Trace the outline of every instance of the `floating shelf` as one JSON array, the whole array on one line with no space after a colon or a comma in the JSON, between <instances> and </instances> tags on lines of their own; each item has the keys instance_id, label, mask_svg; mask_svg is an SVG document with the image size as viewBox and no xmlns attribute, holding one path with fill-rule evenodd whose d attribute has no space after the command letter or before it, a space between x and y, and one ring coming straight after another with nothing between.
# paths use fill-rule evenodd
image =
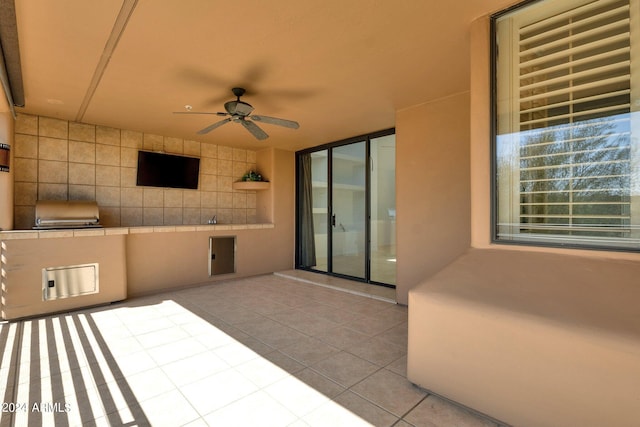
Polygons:
<instances>
[{"instance_id":1,"label":"floating shelf","mask_svg":"<svg viewBox=\"0 0 640 427\"><path fill-rule=\"evenodd\" d=\"M241 181L233 183L233 189L238 190L252 190L256 191L265 190L269 189L270 185L270 182L264 181Z\"/></svg>"}]
</instances>

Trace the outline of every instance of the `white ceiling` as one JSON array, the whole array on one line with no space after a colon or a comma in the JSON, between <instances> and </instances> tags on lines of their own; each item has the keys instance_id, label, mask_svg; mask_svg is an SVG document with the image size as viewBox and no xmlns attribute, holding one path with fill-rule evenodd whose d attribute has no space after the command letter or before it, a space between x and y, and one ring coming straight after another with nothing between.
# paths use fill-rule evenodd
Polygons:
<instances>
[{"instance_id":1,"label":"white ceiling","mask_svg":"<svg viewBox=\"0 0 640 427\"><path fill-rule=\"evenodd\" d=\"M469 27L474 18L510 5L514 0L246 0L237 2L208 0L16 0L16 12L26 104L20 112L252 149L268 146L296 150L394 126L396 110L469 90ZM196 132L221 118L207 115L174 115L172 111L183 111L187 103L196 111L223 111L223 103L234 98L230 88L238 86L248 89L243 100L255 106L255 113L299 121L301 129L295 130L264 124L260 126L271 136L265 141L257 141L237 123L230 123L201 137Z\"/></svg>"}]
</instances>

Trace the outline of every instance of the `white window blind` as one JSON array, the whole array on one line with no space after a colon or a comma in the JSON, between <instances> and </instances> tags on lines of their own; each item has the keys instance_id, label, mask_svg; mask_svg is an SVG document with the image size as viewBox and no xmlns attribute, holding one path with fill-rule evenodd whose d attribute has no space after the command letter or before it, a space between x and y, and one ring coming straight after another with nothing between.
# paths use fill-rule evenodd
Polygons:
<instances>
[{"instance_id":1,"label":"white window blind","mask_svg":"<svg viewBox=\"0 0 640 427\"><path fill-rule=\"evenodd\" d=\"M508 136L501 148L501 135L498 131L497 151L498 173L498 238L609 245L628 245L634 237L632 178L634 152L631 135L632 63L631 10L629 0L616 1L602 0L572 6L564 1L564 10L559 7L545 9L540 6L526 18L524 8L519 19L509 20L510 49L498 44L498 62L507 60L508 65L499 66L497 91L508 92L508 101L498 108L498 120L508 121Z\"/></svg>"}]
</instances>

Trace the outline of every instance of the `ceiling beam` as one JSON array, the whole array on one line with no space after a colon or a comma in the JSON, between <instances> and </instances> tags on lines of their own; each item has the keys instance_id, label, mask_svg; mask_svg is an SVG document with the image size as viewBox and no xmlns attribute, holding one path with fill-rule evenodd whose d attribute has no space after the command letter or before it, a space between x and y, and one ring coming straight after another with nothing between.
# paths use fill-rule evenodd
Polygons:
<instances>
[{"instance_id":1,"label":"ceiling beam","mask_svg":"<svg viewBox=\"0 0 640 427\"><path fill-rule=\"evenodd\" d=\"M109 37L105 45L103 52L95 70L92 78L75 119L77 122L81 122L102 78L110 60L125 29L131 16L139 0L124 0L123 4L117 17Z\"/></svg>"},{"instance_id":2,"label":"ceiling beam","mask_svg":"<svg viewBox=\"0 0 640 427\"><path fill-rule=\"evenodd\" d=\"M15 117L14 106L24 107L25 102L22 75L16 18L15 5L14 0L0 0L0 80L4 89L10 109Z\"/></svg>"}]
</instances>

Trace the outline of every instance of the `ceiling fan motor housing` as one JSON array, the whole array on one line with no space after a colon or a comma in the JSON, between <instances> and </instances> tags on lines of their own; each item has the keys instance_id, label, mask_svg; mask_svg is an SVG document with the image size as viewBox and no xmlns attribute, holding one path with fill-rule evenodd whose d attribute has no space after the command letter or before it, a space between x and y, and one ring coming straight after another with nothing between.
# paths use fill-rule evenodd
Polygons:
<instances>
[{"instance_id":1,"label":"ceiling fan motor housing","mask_svg":"<svg viewBox=\"0 0 640 427\"><path fill-rule=\"evenodd\" d=\"M294 121L266 116L250 115L254 109L251 105L239 99L246 91L242 88L233 88L232 91L237 98L236 100L226 102L224 105L226 113L219 112L217 113L194 113L188 110L188 113L195 114L215 114L219 116L231 116L214 123L197 132L199 135L203 135L227 123L232 122L239 123L256 138L260 140L268 139L269 135L260 128L254 121L295 129L299 129L299 124Z\"/></svg>"},{"instance_id":2,"label":"ceiling fan motor housing","mask_svg":"<svg viewBox=\"0 0 640 427\"><path fill-rule=\"evenodd\" d=\"M237 100L235 101L229 101L224 104L226 110L229 114L234 115L246 116L250 114L254 109L251 105L242 101Z\"/></svg>"}]
</instances>

